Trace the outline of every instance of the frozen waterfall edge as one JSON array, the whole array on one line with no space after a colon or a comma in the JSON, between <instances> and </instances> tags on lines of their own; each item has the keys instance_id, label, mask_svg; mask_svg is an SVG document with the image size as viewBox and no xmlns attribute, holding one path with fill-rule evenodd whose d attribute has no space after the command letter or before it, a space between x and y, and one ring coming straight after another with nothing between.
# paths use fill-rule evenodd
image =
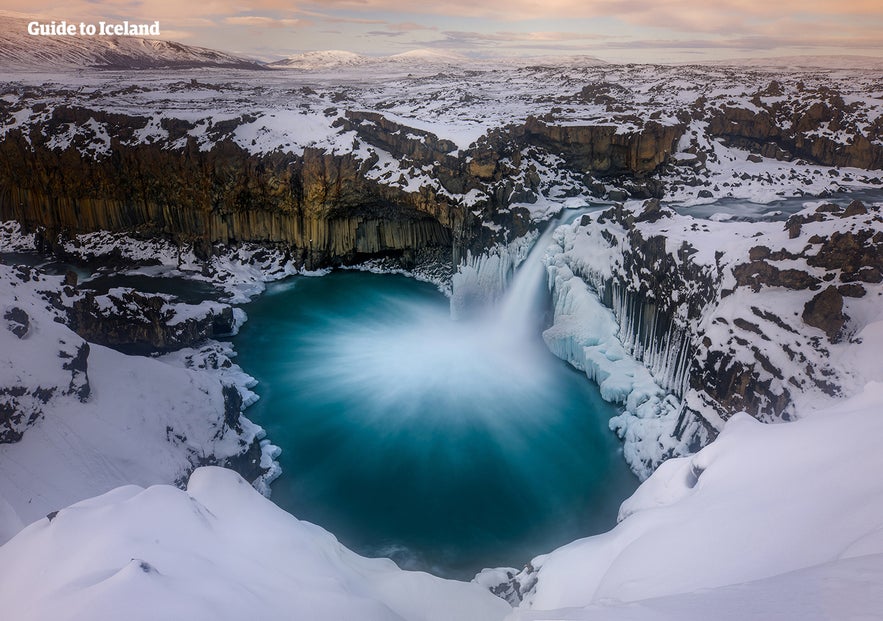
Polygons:
<instances>
[{"instance_id":1,"label":"frozen waterfall edge","mask_svg":"<svg viewBox=\"0 0 883 621\"><path fill-rule=\"evenodd\" d=\"M624 405L623 413L610 419L610 427L622 439L624 458L634 472L644 481L665 458L689 454L697 441L706 442L709 437L695 438L695 432L703 433L701 429L693 430L694 434L679 433L679 421L682 405L680 398L670 387L674 384L684 386L688 357L682 350L685 338L674 329L667 331L672 334L660 346L653 340L653 364L650 369L633 356L634 344L630 348L620 340L620 335L626 336L628 341L634 333L623 323L625 315L616 313L602 303L597 290L571 269L561 246L554 243L547 258L554 314L552 326L543 333L544 342L555 355L586 374L589 379L597 383L605 400ZM624 307L628 296L621 296ZM665 347L677 342L677 348Z\"/></svg>"}]
</instances>

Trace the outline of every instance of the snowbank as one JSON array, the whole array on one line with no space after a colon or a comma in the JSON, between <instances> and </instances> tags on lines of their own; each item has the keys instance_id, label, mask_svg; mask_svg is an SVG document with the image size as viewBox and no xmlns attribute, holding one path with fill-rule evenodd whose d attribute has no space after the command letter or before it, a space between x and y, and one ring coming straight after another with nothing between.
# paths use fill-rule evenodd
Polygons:
<instances>
[{"instance_id":1,"label":"snowbank","mask_svg":"<svg viewBox=\"0 0 883 621\"><path fill-rule=\"evenodd\" d=\"M807 573L806 579L850 573L842 591L827 590L824 605L834 618L846 618L837 611L879 603L879 590L868 586L880 583L881 559L883 552L883 481L876 474L883 466L883 454L877 448L883 433L883 383L872 382L858 396L790 424L763 424L742 414L729 420L718 440L691 457L672 459L664 463L621 508L621 523L608 533L574 542L533 561L534 571L521 577L535 583L516 618L587 619L586 606L646 600L759 580L811 567L835 563ZM751 593L757 590L772 599L766 603L784 612L779 618L804 618L794 612L806 606L785 600L787 589L778 597L773 589L755 586L740 592L724 591L678 600L715 602L717 597L751 603ZM776 580L805 590L807 586L798 574ZM556 610L551 616L535 615L528 610ZM643 613L635 618L671 618L650 615L642 607ZM869 560L853 563L840 562L861 557ZM632 618L625 615L602 618Z\"/></svg>"},{"instance_id":2,"label":"snowbank","mask_svg":"<svg viewBox=\"0 0 883 621\"><path fill-rule=\"evenodd\" d=\"M248 389L255 381L229 360L233 354L231 346L210 341L199 348L186 348L160 358L133 356L86 342L60 321L63 313L49 304L45 296L59 293L63 279L26 268L0 266L0 343L0 428L12 443L0 444L0 542L5 541L22 526L66 505L125 484L147 485L180 481L198 464L217 463L240 454L263 435L263 429L232 411L228 416L239 420L232 428L226 416L224 385L234 387L248 405L257 397Z\"/></svg>"},{"instance_id":3,"label":"snowbank","mask_svg":"<svg viewBox=\"0 0 883 621\"><path fill-rule=\"evenodd\" d=\"M6 617L20 621L36 620L187 619L239 620L248 618L329 620L358 619L362 621L425 620L491 621L505 617L511 607L475 584L448 581L419 572L403 572L387 559L365 559L346 549L327 531L289 515L264 498L234 472L210 466L194 471L185 492L165 484L145 489L130 485L79 503L33 524L0 549L0 596Z\"/></svg>"}]
</instances>

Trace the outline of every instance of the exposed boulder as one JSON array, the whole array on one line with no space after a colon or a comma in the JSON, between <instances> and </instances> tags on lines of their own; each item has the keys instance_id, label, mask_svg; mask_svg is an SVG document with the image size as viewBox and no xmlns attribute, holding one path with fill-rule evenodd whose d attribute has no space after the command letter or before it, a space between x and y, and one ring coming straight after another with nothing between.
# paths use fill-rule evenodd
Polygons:
<instances>
[{"instance_id":1,"label":"exposed boulder","mask_svg":"<svg viewBox=\"0 0 883 621\"><path fill-rule=\"evenodd\" d=\"M802 315L804 323L822 330L831 342L837 342L841 335L842 330L847 318L843 313L843 297L836 287L829 286L806 303Z\"/></svg>"},{"instance_id":2,"label":"exposed boulder","mask_svg":"<svg viewBox=\"0 0 883 621\"><path fill-rule=\"evenodd\" d=\"M24 338L27 334L30 328L30 318L26 311L18 307L10 307L4 314L4 318L7 322L7 328L16 336L20 339Z\"/></svg>"}]
</instances>

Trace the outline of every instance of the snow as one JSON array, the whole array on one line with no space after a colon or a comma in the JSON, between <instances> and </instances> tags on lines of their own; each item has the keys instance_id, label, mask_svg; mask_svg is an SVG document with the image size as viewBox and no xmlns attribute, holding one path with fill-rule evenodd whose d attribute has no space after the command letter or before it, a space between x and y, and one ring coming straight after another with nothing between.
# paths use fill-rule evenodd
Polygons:
<instances>
[{"instance_id":1,"label":"snow","mask_svg":"<svg viewBox=\"0 0 883 621\"><path fill-rule=\"evenodd\" d=\"M16 275L18 268L0 265L0 315L15 307L28 313L30 327L22 339L8 329L5 320L0 325L0 387L27 391L21 397L0 393L0 401L34 417L33 423L18 426L24 435L18 443L0 444L0 516L8 514L26 524L60 507L129 483L143 485L174 482L206 458L221 459L239 454L252 442L263 435L263 430L242 416L240 432L225 426L222 384L238 386L248 402L254 381L235 364L222 365L232 351L211 342L199 349L184 349L165 359L126 355L92 343L88 350L86 374L74 373L64 367L83 347L84 341L55 318L59 315L44 299L42 291L60 291L62 278L30 272L26 281ZM14 533L16 521L4 519L0 532L6 539ZM90 391L84 399L71 389L82 385L86 377ZM39 390L52 391L45 401L39 397ZM215 368L205 360L212 356Z\"/></svg>"},{"instance_id":2,"label":"snow","mask_svg":"<svg viewBox=\"0 0 883 621\"><path fill-rule=\"evenodd\" d=\"M640 477L646 478L666 454L684 454L688 448L674 436L680 402L664 390L648 368L636 360L620 341L620 325L613 312L602 304L597 295L582 279L574 275L561 249L553 247L548 261L553 301L553 325L542 334L551 352L586 374L587 378L597 383L603 399L624 405L624 412L611 420L611 427L621 434L625 459Z\"/></svg>"},{"instance_id":3,"label":"snow","mask_svg":"<svg viewBox=\"0 0 883 621\"><path fill-rule=\"evenodd\" d=\"M189 618L240 619L243 615L299 619L442 619L573 620L598 618L637 621L669 619L808 619L879 618L883 566L883 480L873 474L883 468L883 453L875 449L883 432L883 383L869 383L859 395L793 423L768 426L742 415L732 418L717 441L691 457L668 460L622 507L620 524L608 533L574 542L535 559L519 578L527 585L525 601L514 610L478 585L446 581L421 573L400 571L390 560L362 558L344 548L325 530L298 520L264 499L234 473L213 467L196 470L185 491L163 485L146 488L129 485L63 509L50 519L38 519L0 549L0 596L6 614L15 619ZM505 571L484 573L484 578L505 578Z\"/></svg>"},{"instance_id":4,"label":"snow","mask_svg":"<svg viewBox=\"0 0 883 621\"><path fill-rule=\"evenodd\" d=\"M61 510L51 521L43 517L0 549L0 601L4 601L4 615L22 621L34 620L171 619L333 619L441 621L445 619L488 621L505 617L511 607L477 585L439 579L424 573L400 571L389 559L366 559L342 547L331 534L314 525L299 521L263 498L234 472L212 467L194 471L185 491L164 485L145 488L129 485Z\"/></svg>"},{"instance_id":5,"label":"snow","mask_svg":"<svg viewBox=\"0 0 883 621\"><path fill-rule=\"evenodd\" d=\"M291 56L281 60L270 63L268 66L275 68L291 68L307 70L328 69L343 66L361 65L369 61L369 58L355 53L339 50L327 50L323 51L313 51Z\"/></svg>"},{"instance_id":6,"label":"snow","mask_svg":"<svg viewBox=\"0 0 883 621\"><path fill-rule=\"evenodd\" d=\"M614 602L592 604L586 607L552 611L534 610L517 611L507 621L549 620L568 621L603 619L607 621L664 621L714 619L720 621L742 621L746 619L762 619L766 621L830 621L834 619L877 620L883 607L883 590L876 587L883 583L883 555L875 554L835 561L761 580L683 594L665 596L622 605Z\"/></svg>"},{"instance_id":7,"label":"snow","mask_svg":"<svg viewBox=\"0 0 883 621\"><path fill-rule=\"evenodd\" d=\"M609 533L575 542L533 560L536 584L525 601L526 609L556 611L553 615L516 614L513 618L585 618L586 611L571 610L599 604L639 601L688 593L700 593L679 602L702 601L702 590L782 576L769 584L789 583L791 589L808 587L801 575L780 576L800 569L817 567L805 575L825 576L845 570L852 574L843 591L828 591L832 611L866 606L879 600L879 589L869 588L868 579L879 581L881 562L883 547L883 481L872 474L883 467L883 455L876 447L883 432L883 384L873 381L854 397L791 424L762 424L742 414L731 419L715 442L693 456L670 460L653 474L622 507L623 521ZM762 585L747 588L744 601L750 605L751 590L759 587L781 610L789 599ZM845 563L846 559L865 559L870 562ZM706 595L713 604L718 597ZM835 612L833 618L846 618Z\"/></svg>"}]
</instances>

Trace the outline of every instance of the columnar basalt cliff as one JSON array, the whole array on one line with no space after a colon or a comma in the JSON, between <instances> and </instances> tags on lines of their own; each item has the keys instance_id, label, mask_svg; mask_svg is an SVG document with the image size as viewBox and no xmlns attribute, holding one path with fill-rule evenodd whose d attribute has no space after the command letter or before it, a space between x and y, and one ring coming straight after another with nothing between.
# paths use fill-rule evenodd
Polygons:
<instances>
[{"instance_id":1,"label":"columnar basalt cliff","mask_svg":"<svg viewBox=\"0 0 883 621\"><path fill-rule=\"evenodd\" d=\"M828 203L804 210L784 222L709 222L682 216L654 201L612 208L593 216L585 216L565 233L555 269L569 268L595 291L595 295L612 311L618 324L618 337L628 353L644 363L659 386L679 398L674 436L693 448L715 435L729 417L743 411L763 421L788 420L807 398L823 400L850 393L858 371L837 357L837 351L860 339L865 319L883 295L883 220L878 207L868 208L857 200L847 205ZM644 467L670 455L637 455ZM558 279L555 284L573 289L573 281ZM573 345L557 348L573 356ZM624 434L628 428L628 420L617 427Z\"/></svg>"},{"instance_id":2,"label":"columnar basalt cliff","mask_svg":"<svg viewBox=\"0 0 883 621\"><path fill-rule=\"evenodd\" d=\"M55 108L40 107L41 123L8 131L0 142L0 218L18 220L28 227L72 234L103 230L167 236L205 248L212 244L245 241L287 244L296 263L309 268L360 261L374 256L394 256L408 262L423 248L446 249L455 264L466 249L477 252L499 240L482 224L488 220L506 228L506 234L522 235L531 224L526 212L508 209L514 202L535 202L541 189L534 167L521 171L521 150L531 146L560 151L575 173L644 175L652 172L670 153L681 129L649 123L642 130L624 133L613 127L552 127L530 118L526 124L505 130L502 139L464 151L430 133L389 121L379 113L347 112L332 124L355 138L348 153L308 147L297 153L281 149L255 154L233 139L237 128L255 120L254 115L210 124L205 132L214 140L208 146L191 135L197 125L190 121L164 117L160 123L165 140L139 140L150 119L62 104ZM389 182L394 173L381 174L378 164L382 157L394 159L405 173L425 169L437 184L408 183L403 187ZM515 187L510 180L521 173L528 180ZM2 115L9 119L10 110L0 101Z\"/></svg>"},{"instance_id":3,"label":"columnar basalt cliff","mask_svg":"<svg viewBox=\"0 0 883 621\"><path fill-rule=\"evenodd\" d=\"M366 255L451 245L451 233L461 215L446 200L405 193L368 181L359 175L360 165L352 155L335 156L309 149L300 156L285 154L253 155L231 142L220 142L208 151L200 151L190 139L182 149L172 150L149 144L130 145L112 144L110 156L90 159L74 149L50 150L34 131L30 136L10 134L0 145L0 164L3 180L0 184L0 213L4 219L15 219L32 228L38 226L72 234L103 230L168 235L178 240L206 244L237 241L286 242L296 249L298 259L309 268Z\"/></svg>"}]
</instances>

